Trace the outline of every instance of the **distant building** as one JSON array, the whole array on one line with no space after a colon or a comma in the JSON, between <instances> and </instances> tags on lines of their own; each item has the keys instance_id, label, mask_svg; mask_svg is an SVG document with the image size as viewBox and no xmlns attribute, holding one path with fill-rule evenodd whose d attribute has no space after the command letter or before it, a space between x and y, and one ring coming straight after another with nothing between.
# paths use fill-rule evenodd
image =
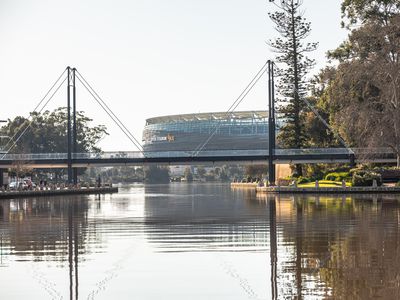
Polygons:
<instances>
[{"instance_id":1,"label":"distant building","mask_svg":"<svg viewBox=\"0 0 400 300\"><path fill-rule=\"evenodd\" d=\"M204 113L176 115L157 117L146 120L146 124L143 133L143 143L145 151L192 151L205 145L203 150L237 150L268 149L268 111L245 111L243 112L235 112L230 115L225 112Z\"/></svg>"}]
</instances>

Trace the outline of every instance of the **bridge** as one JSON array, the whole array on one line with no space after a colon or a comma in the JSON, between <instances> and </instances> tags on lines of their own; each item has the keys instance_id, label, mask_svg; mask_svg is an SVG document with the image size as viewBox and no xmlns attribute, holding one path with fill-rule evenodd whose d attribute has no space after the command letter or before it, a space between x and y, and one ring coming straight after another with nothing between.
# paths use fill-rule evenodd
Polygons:
<instances>
[{"instance_id":1,"label":"bridge","mask_svg":"<svg viewBox=\"0 0 400 300\"><path fill-rule=\"evenodd\" d=\"M244 164L265 163L269 158L269 149L261 149L259 150L219 150L211 151L207 150L203 151L197 156L191 151L145 152L135 151L123 152L77 153L72 153L71 164L73 168L108 166L140 166L149 164L166 165L203 164ZM276 149L274 155L274 164L329 163L347 163L351 162L396 163L396 157L391 149L387 148L367 149L361 149L361 148L349 150L345 148L316 148L312 149ZM45 153L43 154L5 154L0 161L0 168L12 168L19 164L23 165L30 168L67 168L69 163L68 153Z\"/></svg>"},{"instance_id":2,"label":"bridge","mask_svg":"<svg viewBox=\"0 0 400 300\"><path fill-rule=\"evenodd\" d=\"M68 168L68 182L77 184L77 168L100 166L116 166L121 165L138 166L150 164L167 165L200 164L237 164L268 163L269 182L275 182L275 164L328 163L348 163L353 164L358 162L391 163L396 163L396 156L392 150L387 148L367 149L350 149L339 135L333 131L313 107L306 103L311 109L337 138L343 144L344 148L304 149L277 149L275 145L276 124L275 119L274 62L268 61L263 66L243 92L235 101L227 111L227 116L231 116L242 101L264 74L268 72L268 128L268 149L226 150L209 150L205 147L217 132L218 125L207 139L192 151L149 152L144 150L139 142L86 80L75 68L67 67L37 106L34 111L40 113L46 106L64 83L67 82L67 148L65 153L53 153L13 154L12 149L29 128L30 124L16 136L12 137L3 152L0 151L0 174L5 169L21 165L31 168ZM76 102L76 81L77 79L139 151L100 152L96 153L77 153Z\"/></svg>"}]
</instances>

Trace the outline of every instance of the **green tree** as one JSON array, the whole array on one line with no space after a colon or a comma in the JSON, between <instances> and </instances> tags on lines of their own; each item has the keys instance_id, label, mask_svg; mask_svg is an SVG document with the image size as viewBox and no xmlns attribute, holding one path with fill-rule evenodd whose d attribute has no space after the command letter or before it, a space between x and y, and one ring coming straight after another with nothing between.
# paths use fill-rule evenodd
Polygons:
<instances>
[{"instance_id":1,"label":"green tree","mask_svg":"<svg viewBox=\"0 0 400 300\"><path fill-rule=\"evenodd\" d=\"M265 174L266 176L268 168L266 165L247 165L245 168L245 175L254 179L257 178L262 179Z\"/></svg>"},{"instance_id":2,"label":"green tree","mask_svg":"<svg viewBox=\"0 0 400 300\"><path fill-rule=\"evenodd\" d=\"M204 167L200 166L198 166L197 169L197 174L199 178L204 178L206 174L206 171Z\"/></svg>"},{"instance_id":3,"label":"green tree","mask_svg":"<svg viewBox=\"0 0 400 300\"><path fill-rule=\"evenodd\" d=\"M339 60L335 74L324 94L324 100L329 110L331 124L338 130L348 143L360 147L390 147L397 155L397 165L400 166L400 34L400 10L398 1L371 1L364 7L359 6L365 1L344 1L345 9L352 17L352 22L358 20L363 24L352 30L347 41L329 54L331 58Z\"/></svg>"},{"instance_id":4,"label":"green tree","mask_svg":"<svg viewBox=\"0 0 400 300\"><path fill-rule=\"evenodd\" d=\"M305 112L305 129L307 137L307 147L324 148L342 146L329 123L331 114L327 99L327 94L336 74L336 68L332 67L326 67L317 74L311 82L311 94L307 99L319 115L318 117L314 111ZM320 116L324 121L324 122L319 118ZM324 124L325 121L328 125Z\"/></svg>"},{"instance_id":5,"label":"green tree","mask_svg":"<svg viewBox=\"0 0 400 300\"><path fill-rule=\"evenodd\" d=\"M51 112L47 111L40 113L35 112L31 114L31 121L23 117L17 116L12 120L8 120L8 123L2 127L2 133L10 137L14 137L15 142L19 138L15 145L10 141L4 146L6 150L10 148L10 153L63 153L67 152L67 109L63 107ZM88 118L81 110L77 114L77 152L99 152L102 150L96 145L103 136L108 134L104 125L91 126L92 119ZM19 137L21 133L25 133L20 138Z\"/></svg>"},{"instance_id":6,"label":"green tree","mask_svg":"<svg viewBox=\"0 0 400 300\"><path fill-rule=\"evenodd\" d=\"M306 96L307 84L306 76L315 62L307 57L305 53L313 51L317 48L317 43L304 42L311 30L311 24L304 18L300 8L303 1L293 0L282 0L280 10L269 14L270 19L275 23L279 37L269 42L274 52L278 53L276 60L285 66L279 72L280 78L278 88L280 96L278 100L281 104L278 109L286 121L285 125L281 129L278 139L283 147L288 148L301 148L305 145L306 135L304 125L304 118L305 104L301 99ZM296 165L297 174L302 175L302 169L301 165Z\"/></svg>"},{"instance_id":7,"label":"green tree","mask_svg":"<svg viewBox=\"0 0 400 300\"><path fill-rule=\"evenodd\" d=\"M184 172L184 176L187 182L192 182L193 180L193 175L191 171L191 168L190 167L186 167Z\"/></svg>"},{"instance_id":8,"label":"green tree","mask_svg":"<svg viewBox=\"0 0 400 300\"><path fill-rule=\"evenodd\" d=\"M400 1L396 0L344 0L341 7L342 11L342 15L343 19L348 19L348 24L346 25L344 21L341 25L346 26L350 29L352 25L359 23L364 24L368 22L372 19L379 20L379 21L387 24L392 17L398 14L398 12L400 9Z\"/></svg>"},{"instance_id":9,"label":"green tree","mask_svg":"<svg viewBox=\"0 0 400 300\"><path fill-rule=\"evenodd\" d=\"M219 175L219 177L220 181L225 182L229 181L230 179L228 175L228 171L227 168L223 167L220 172Z\"/></svg>"},{"instance_id":10,"label":"green tree","mask_svg":"<svg viewBox=\"0 0 400 300\"><path fill-rule=\"evenodd\" d=\"M230 179L234 179L238 180L238 179L243 177L244 173L244 168L243 166L233 165L227 165L223 167L226 171Z\"/></svg>"},{"instance_id":11,"label":"green tree","mask_svg":"<svg viewBox=\"0 0 400 300\"><path fill-rule=\"evenodd\" d=\"M2 148L10 153L67 153L67 110L64 106L51 112L47 111L40 113L35 112L30 114L30 119L18 116L11 120L4 126L1 129L2 134L13 138L7 141L3 140ZM77 124L77 152L100 152L101 150L97 144L102 137L108 134L104 125L91 126L93 120L86 116L83 111L78 111L76 116ZM64 169L54 169L55 179L58 180L64 173ZM80 169L78 173L83 174L84 169Z\"/></svg>"},{"instance_id":12,"label":"green tree","mask_svg":"<svg viewBox=\"0 0 400 300\"><path fill-rule=\"evenodd\" d=\"M161 167L154 165L150 165L144 169L145 182L148 183L169 183L170 179L169 174L169 168L167 167Z\"/></svg>"}]
</instances>

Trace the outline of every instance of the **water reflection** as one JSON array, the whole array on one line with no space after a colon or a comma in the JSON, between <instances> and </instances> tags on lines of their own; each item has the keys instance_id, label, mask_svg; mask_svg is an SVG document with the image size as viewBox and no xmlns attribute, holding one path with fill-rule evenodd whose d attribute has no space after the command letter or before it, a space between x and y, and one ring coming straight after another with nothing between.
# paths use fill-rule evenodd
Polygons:
<instances>
[{"instance_id":1,"label":"water reflection","mask_svg":"<svg viewBox=\"0 0 400 300\"><path fill-rule=\"evenodd\" d=\"M269 240L270 244L270 254L271 276L271 299L278 299L277 276L277 264L278 260L277 243L277 235L276 212L276 201L275 196L267 195L267 201L269 205L270 229L270 236Z\"/></svg>"},{"instance_id":2,"label":"water reflection","mask_svg":"<svg viewBox=\"0 0 400 300\"><path fill-rule=\"evenodd\" d=\"M369 196L338 197L330 196L295 196L268 198L271 207L277 206L276 215L278 227L276 233L278 240L278 265L276 279L278 283L278 290L277 299L293 296L300 298L314 297L319 298L350 299L399 299L399 212L399 197L388 195L373 195ZM273 227L271 220L271 265L273 271ZM273 209L271 209L271 219L273 215ZM271 277L271 285L275 279Z\"/></svg>"},{"instance_id":3,"label":"water reflection","mask_svg":"<svg viewBox=\"0 0 400 300\"><path fill-rule=\"evenodd\" d=\"M9 200L0 202L0 277L8 276L9 283L0 282L1 297L7 299L27 298L34 299L108 299L112 297L127 299L134 297L141 299L297 299L305 298L326 299L400 299L400 250L399 245L400 197L393 195L330 196L261 196L249 191L233 191L226 185L171 184L165 185L123 187L118 195ZM18 288L22 282L25 289Z\"/></svg>"},{"instance_id":4,"label":"water reflection","mask_svg":"<svg viewBox=\"0 0 400 300\"><path fill-rule=\"evenodd\" d=\"M268 232L266 228L269 216L264 203L255 200L255 194L232 193L225 185L169 185L168 187L162 186L148 186L145 190L145 218L147 238L150 243L161 252L183 252L188 251L192 252L211 251L267 251Z\"/></svg>"}]
</instances>

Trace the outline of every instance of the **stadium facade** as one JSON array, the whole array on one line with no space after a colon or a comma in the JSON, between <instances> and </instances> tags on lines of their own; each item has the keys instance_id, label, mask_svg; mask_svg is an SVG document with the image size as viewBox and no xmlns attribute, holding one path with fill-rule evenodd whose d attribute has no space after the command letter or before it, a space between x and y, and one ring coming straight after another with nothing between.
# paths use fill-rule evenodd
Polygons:
<instances>
[{"instance_id":1,"label":"stadium facade","mask_svg":"<svg viewBox=\"0 0 400 300\"><path fill-rule=\"evenodd\" d=\"M230 114L223 112L189 114L164 116L147 119L143 134L143 146L145 151L193 151L205 145L201 150L239 150L268 149L268 111L243 111Z\"/></svg>"}]
</instances>

